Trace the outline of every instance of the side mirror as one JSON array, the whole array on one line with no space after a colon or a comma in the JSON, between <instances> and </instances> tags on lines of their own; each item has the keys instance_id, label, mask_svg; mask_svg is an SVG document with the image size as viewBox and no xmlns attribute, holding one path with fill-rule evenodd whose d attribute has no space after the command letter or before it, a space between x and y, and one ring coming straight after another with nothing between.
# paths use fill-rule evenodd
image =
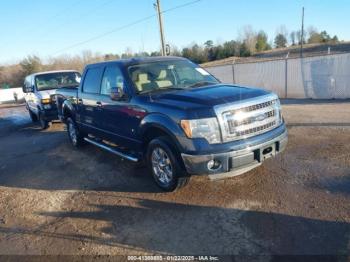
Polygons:
<instances>
[{"instance_id":1,"label":"side mirror","mask_svg":"<svg viewBox=\"0 0 350 262\"><path fill-rule=\"evenodd\" d=\"M24 87L25 91L25 93L33 93L34 91L34 86L29 86L31 87Z\"/></svg>"},{"instance_id":2,"label":"side mirror","mask_svg":"<svg viewBox=\"0 0 350 262\"><path fill-rule=\"evenodd\" d=\"M122 88L120 87L113 87L111 90L110 96L111 100L116 101L117 101L121 100L124 96L124 92Z\"/></svg>"},{"instance_id":3,"label":"side mirror","mask_svg":"<svg viewBox=\"0 0 350 262\"><path fill-rule=\"evenodd\" d=\"M26 86L24 85L23 84L22 89L23 93L27 93Z\"/></svg>"}]
</instances>

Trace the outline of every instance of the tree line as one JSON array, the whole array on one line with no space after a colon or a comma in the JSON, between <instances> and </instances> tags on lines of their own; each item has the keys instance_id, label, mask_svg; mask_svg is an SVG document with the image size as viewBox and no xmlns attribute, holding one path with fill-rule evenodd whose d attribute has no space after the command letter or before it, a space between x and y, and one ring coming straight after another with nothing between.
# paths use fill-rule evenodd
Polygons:
<instances>
[{"instance_id":1,"label":"tree line","mask_svg":"<svg viewBox=\"0 0 350 262\"><path fill-rule=\"evenodd\" d=\"M239 37L235 40L228 41L214 44L214 41L209 40L202 44L193 43L187 47L185 47L181 50L175 46L171 46L171 55L185 57L197 63L203 63L223 59L230 57L248 57L260 52L271 50L275 48L284 48L290 46L301 45L301 31L288 31L285 26L279 26L273 39L269 39L267 34L264 30L255 31L251 26L247 26L240 30ZM81 55L71 56L63 56L49 59L44 62L37 56L33 55L27 57L17 64L8 66L0 66L0 88L9 87L17 87L22 85L24 77L33 73L43 71L71 69L75 70L82 71L86 64L97 62L144 56L159 56L161 51L135 53L129 47L121 55L117 54L107 54L93 53L90 51L84 51ZM332 38L326 31L319 31L314 27L309 27L303 39L303 43L315 44L316 43L338 43L339 39L335 34Z\"/></svg>"}]
</instances>

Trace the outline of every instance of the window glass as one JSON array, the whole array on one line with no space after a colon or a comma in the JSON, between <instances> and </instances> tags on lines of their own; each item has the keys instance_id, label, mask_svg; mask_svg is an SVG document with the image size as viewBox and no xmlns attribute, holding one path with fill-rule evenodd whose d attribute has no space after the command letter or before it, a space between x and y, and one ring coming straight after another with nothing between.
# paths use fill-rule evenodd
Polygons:
<instances>
[{"instance_id":1,"label":"window glass","mask_svg":"<svg viewBox=\"0 0 350 262\"><path fill-rule=\"evenodd\" d=\"M98 94L100 91L101 79L103 71L103 67L95 67L97 68L92 68L88 69L88 70L85 77L83 87L83 92L85 93L89 93Z\"/></svg>"},{"instance_id":2,"label":"window glass","mask_svg":"<svg viewBox=\"0 0 350 262\"><path fill-rule=\"evenodd\" d=\"M150 63L147 63L129 67L129 74L138 93L145 93L173 89L186 89L199 87L212 84L217 84L218 82L212 75L203 69L188 61L180 60L176 60L162 61Z\"/></svg>"},{"instance_id":3,"label":"window glass","mask_svg":"<svg viewBox=\"0 0 350 262\"><path fill-rule=\"evenodd\" d=\"M110 95L112 87L113 88L119 88L123 90L124 90L124 80L123 75L119 67L115 66L108 66L106 68L102 79L101 92L102 95Z\"/></svg>"},{"instance_id":4,"label":"window glass","mask_svg":"<svg viewBox=\"0 0 350 262\"><path fill-rule=\"evenodd\" d=\"M42 74L35 77L35 82L36 86L39 91L57 89L57 88L66 87L75 87L79 86L80 80L81 77L79 73L75 72L56 72L58 73L54 73Z\"/></svg>"}]
</instances>

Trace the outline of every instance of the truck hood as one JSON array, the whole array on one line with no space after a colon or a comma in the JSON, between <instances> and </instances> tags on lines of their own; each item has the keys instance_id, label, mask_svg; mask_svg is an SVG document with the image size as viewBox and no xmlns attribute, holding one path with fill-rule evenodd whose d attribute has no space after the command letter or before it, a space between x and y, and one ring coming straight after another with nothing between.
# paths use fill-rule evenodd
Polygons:
<instances>
[{"instance_id":1,"label":"truck hood","mask_svg":"<svg viewBox=\"0 0 350 262\"><path fill-rule=\"evenodd\" d=\"M179 106L183 108L204 107L212 107L217 105L235 102L242 100L245 100L269 94L269 92L259 89L249 88L231 85L219 84L217 85L212 85L204 87L185 90L175 91L154 95L152 95L153 102L163 103L170 106Z\"/></svg>"},{"instance_id":2,"label":"truck hood","mask_svg":"<svg viewBox=\"0 0 350 262\"><path fill-rule=\"evenodd\" d=\"M50 98L50 96L55 94L56 90L57 89L51 89L53 90L48 90L38 91L38 95L40 99L46 99Z\"/></svg>"}]
</instances>

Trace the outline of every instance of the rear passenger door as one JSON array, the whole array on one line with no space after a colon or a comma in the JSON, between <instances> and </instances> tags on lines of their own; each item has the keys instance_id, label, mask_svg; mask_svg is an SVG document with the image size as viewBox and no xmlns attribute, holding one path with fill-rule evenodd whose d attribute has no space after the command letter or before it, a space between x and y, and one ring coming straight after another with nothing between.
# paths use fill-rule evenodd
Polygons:
<instances>
[{"instance_id":1,"label":"rear passenger door","mask_svg":"<svg viewBox=\"0 0 350 262\"><path fill-rule=\"evenodd\" d=\"M82 88L79 94L78 99L80 118L79 120L84 130L94 135L101 135L102 123L100 116L101 112L101 100L100 89L104 67L100 65L96 65L88 68L84 78Z\"/></svg>"}]
</instances>

